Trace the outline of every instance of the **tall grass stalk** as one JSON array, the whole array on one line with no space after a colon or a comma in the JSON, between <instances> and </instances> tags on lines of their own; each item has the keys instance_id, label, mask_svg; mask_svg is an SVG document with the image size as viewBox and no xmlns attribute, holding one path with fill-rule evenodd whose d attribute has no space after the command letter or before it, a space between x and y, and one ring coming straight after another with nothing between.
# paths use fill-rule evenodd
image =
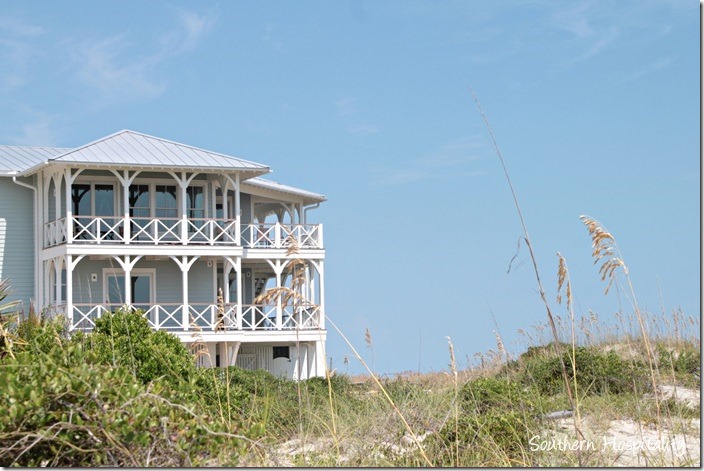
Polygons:
<instances>
[{"instance_id":1,"label":"tall grass stalk","mask_svg":"<svg viewBox=\"0 0 704 471\"><path fill-rule=\"evenodd\" d=\"M559 338L553 315L542 284L536 258L523 214L503 157L496 140L491 126L487 117L477 97L472 89L468 84L468 88L476 104L490 135L496 154L502 166L506 180L510 189L523 232L523 238L528 248L537 283L539 294L545 307L549 324L552 332L554 348L560 360L564 381L571 406L575 408L575 402L566 367L560 349L560 345Z\"/></svg>"},{"instance_id":2,"label":"tall grass stalk","mask_svg":"<svg viewBox=\"0 0 704 471\"><path fill-rule=\"evenodd\" d=\"M454 347L451 338L447 336L450 358L450 366L453 382L453 390L454 394L453 401L454 423L455 431L455 437L459 437L459 410L458 397L459 393L458 376ZM459 439L455 439L455 466L459 466Z\"/></svg>"},{"instance_id":3,"label":"tall grass stalk","mask_svg":"<svg viewBox=\"0 0 704 471\"><path fill-rule=\"evenodd\" d=\"M635 313L646 350L656 408L659 434L661 434L661 410L657 384L658 373L644 317L640 310L628 268L624 261L620 250L613 235L598 221L588 216L583 215L579 217L587 228L592 241L594 265L605 258L598 272L602 275L601 281L609 280L605 291L607 295L611 284L615 281L619 268L624 275L631 295L630 299Z\"/></svg>"},{"instance_id":4,"label":"tall grass stalk","mask_svg":"<svg viewBox=\"0 0 704 471\"><path fill-rule=\"evenodd\" d=\"M357 351L349 340L329 317L325 315L326 320L330 323L346 343L353 353L370 375L385 397L404 425L410 436L413 442L417 447L426 463L430 467L434 467L433 463L428 457L413 430L380 381L377 376L369 367L362 357Z\"/></svg>"}]
</instances>

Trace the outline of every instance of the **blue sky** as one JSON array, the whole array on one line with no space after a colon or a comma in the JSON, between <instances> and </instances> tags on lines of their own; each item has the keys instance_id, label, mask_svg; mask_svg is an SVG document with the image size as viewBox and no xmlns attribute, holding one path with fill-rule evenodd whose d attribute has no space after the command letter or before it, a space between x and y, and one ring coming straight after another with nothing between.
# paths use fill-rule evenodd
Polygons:
<instances>
[{"instance_id":1,"label":"blue sky","mask_svg":"<svg viewBox=\"0 0 704 471\"><path fill-rule=\"evenodd\" d=\"M616 291L606 296L592 260L589 236L578 218L583 213L599 219L618 239L642 308L655 313L680 308L689 316L700 316L700 187L699 2L690 1L492 1L380 1L222 2L77 2L2 1L0 14L0 144L76 146L126 128L267 164L273 168L272 179L324 194L330 199L312 216L325 225L327 313L380 373L448 368L447 337L451 335L461 366L495 345L493 313L508 350L518 353L528 345L519 331L546 322L526 248L522 247L507 274L522 233L512 199L488 132L467 88L471 85L488 116L523 209L548 297L555 300L557 251L566 256L578 315L594 312L607 324L620 307ZM352 373L360 371L341 338L331 329L327 348L336 369ZM373 350L363 343L367 327L373 339Z\"/></svg>"}]
</instances>

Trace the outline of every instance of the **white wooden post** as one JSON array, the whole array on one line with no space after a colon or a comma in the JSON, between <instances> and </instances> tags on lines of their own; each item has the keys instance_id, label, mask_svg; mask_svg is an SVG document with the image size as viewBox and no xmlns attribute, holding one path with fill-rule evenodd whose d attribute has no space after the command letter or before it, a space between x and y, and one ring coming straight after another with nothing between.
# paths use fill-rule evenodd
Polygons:
<instances>
[{"instance_id":1,"label":"white wooden post","mask_svg":"<svg viewBox=\"0 0 704 471\"><path fill-rule=\"evenodd\" d=\"M73 310L72 295L73 285L72 281L73 255L66 255L66 274L67 278L66 283L66 310L68 318L69 324L69 330L73 330L74 326L74 315ZM60 283L58 292L60 292Z\"/></svg>"},{"instance_id":2,"label":"white wooden post","mask_svg":"<svg viewBox=\"0 0 704 471\"><path fill-rule=\"evenodd\" d=\"M123 225L124 241L125 244L130 244L131 238L131 222L129 214L129 188L132 183L140 172L136 170L130 178L128 169L123 171L121 176L116 170L111 170L121 184L122 186Z\"/></svg>"},{"instance_id":3,"label":"white wooden post","mask_svg":"<svg viewBox=\"0 0 704 471\"><path fill-rule=\"evenodd\" d=\"M128 306L132 306L132 292L131 273L132 267L131 260L131 256L127 255L124 260L123 268L124 272L125 288L125 295L124 304Z\"/></svg>"},{"instance_id":4,"label":"white wooden post","mask_svg":"<svg viewBox=\"0 0 704 471\"><path fill-rule=\"evenodd\" d=\"M181 256L181 262L180 266L182 273L182 300L183 304L182 311L182 318L183 330L186 331L189 329L189 309L188 286L188 274L190 266L188 265L186 256Z\"/></svg>"},{"instance_id":5,"label":"white wooden post","mask_svg":"<svg viewBox=\"0 0 704 471\"><path fill-rule=\"evenodd\" d=\"M235 194L234 202L235 208L235 215L236 224L235 222L236 236L235 241L236 245L242 245L241 240L241 212L240 189L240 177L239 173L235 175L234 181L227 173L225 176L227 180L233 187Z\"/></svg>"},{"instance_id":6,"label":"white wooden post","mask_svg":"<svg viewBox=\"0 0 704 471\"><path fill-rule=\"evenodd\" d=\"M188 178L186 172L181 172L180 177L173 172L169 171L168 173L175 179L180 189L180 200L181 222L181 227L180 236L182 245L187 245L188 241L187 207L187 188L198 173L194 173Z\"/></svg>"},{"instance_id":7,"label":"white wooden post","mask_svg":"<svg viewBox=\"0 0 704 471\"><path fill-rule=\"evenodd\" d=\"M236 272L237 294L237 317L236 326L237 330L242 330L242 318L243 314L242 309L242 292L241 259L238 258L237 261Z\"/></svg>"},{"instance_id":8,"label":"white wooden post","mask_svg":"<svg viewBox=\"0 0 704 471\"><path fill-rule=\"evenodd\" d=\"M69 320L70 330L72 330L74 326L73 324L74 320L73 303L72 301L73 297L73 271L76 265L83 259L85 255L80 255L74 260L72 255L66 255L66 308Z\"/></svg>"},{"instance_id":9,"label":"white wooden post","mask_svg":"<svg viewBox=\"0 0 704 471\"><path fill-rule=\"evenodd\" d=\"M72 195L72 186L71 169L68 168L64 170L65 174L66 190L65 189L66 209L66 224L67 238L66 243L70 245L73 241L73 230ZM57 215L60 208L60 199L57 199L56 208ZM56 184L57 188L56 194L60 195L60 182Z\"/></svg>"},{"instance_id":10,"label":"white wooden post","mask_svg":"<svg viewBox=\"0 0 704 471\"><path fill-rule=\"evenodd\" d=\"M315 359L314 361L315 365L315 369L314 376L325 377L326 367L326 363L324 343L323 341L315 341Z\"/></svg>"},{"instance_id":11,"label":"white wooden post","mask_svg":"<svg viewBox=\"0 0 704 471\"><path fill-rule=\"evenodd\" d=\"M319 292L320 298L319 321L319 326L318 328L322 330L325 329L325 313L324 278L324 262L320 259L318 268L319 276L319 285L320 283Z\"/></svg>"},{"instance_id":12,"label":"white wooden post","mask_svg":"<svg viewBox=\"0 0 704 471\"><path fill-rule=\"evenodd\" d=\"M200 256L195 256L189 261L187 256L181 256L180 259L175 256L169 256L180 267L182 274L182 327L184 331L189 330L189 314L188 281L188 273L192 265Z\"/></svg>"},{"instance_id":13,"label":"white wooden post","mask_svg":"<svg viewBox=\"0 0 704 471\"><path fill-rule=\"evenodd\" d=\"M285 266L281 264L281 260L276 260L275 266L269 261L270 264L274 269L276 276L276 287L278 288L282 287L282 273ZM280 294L277 298L276 315L276 330L282 330L282 308L281 297Z\"/></svg>"},{"instance_id":14,"label":"white wooden post","mask_svg":"<svg viewBox=\"0 0 704 471\"><path fill-rule=\"evenodd\" d=\"M61 301L66 301L62 299L61 293L62 275L61 277L62 265L62 259L55 259L53 264L54 270L54 281L55 279L54 293L55 305L61 304Z\"/></svg>"}]
</instances>

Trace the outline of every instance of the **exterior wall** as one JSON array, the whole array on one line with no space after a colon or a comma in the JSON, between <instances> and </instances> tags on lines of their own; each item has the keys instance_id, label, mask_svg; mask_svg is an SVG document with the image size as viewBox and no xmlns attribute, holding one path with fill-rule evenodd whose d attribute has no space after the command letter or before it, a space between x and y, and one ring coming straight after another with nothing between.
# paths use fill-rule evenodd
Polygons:
<instances>
[{"instance_id":1,"label":"exterior wall","mask_svg":"<svg viewBox=\"0 0 704 471\"><path fill-rule=\"evenodd\" d=\"M18 300L22 301L22 309L28 312L30 299L34 297L34 240L34 199L33 191L14 183L10 177L0 177L0 280L9 280L12 292L3 302Z\"/></svg>"},{"instance_id":2,"label":"exterior wall","mask_svg":"<svg viewBox=\"0 0 704 471\"><path fill-rule=\"evenodd\" d=\"M124 273L118 262L112 259L92 260L87 257L79 262L73 273L73 302L82 304L91 303L101 303L106 301L104 290L103 276L104 270L114 270L119 277ZM133 268L133 272L145 269L155 269L155 292L153 296L155 303L179 303L183 301L182 288L182 274L176 263L171 260L148 260L140 259ZM205 260L196 260L189 270L189 303L215 303L213 272ZM91 274L97 274L97 281L91 281Z\"/></svg>"}]
</instances>

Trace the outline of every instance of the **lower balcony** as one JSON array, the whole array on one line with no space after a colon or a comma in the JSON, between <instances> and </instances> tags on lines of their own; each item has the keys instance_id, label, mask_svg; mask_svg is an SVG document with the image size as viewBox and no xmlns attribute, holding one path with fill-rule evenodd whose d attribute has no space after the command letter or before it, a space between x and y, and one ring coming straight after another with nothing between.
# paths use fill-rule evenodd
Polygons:
<instances>
[{"instance_id":1,"label":"lower balcony","mask_svg":"<svg viewBox=\"0 0 704 471\"><path fill-rule=\"evenodd\" d=\"M211 304L199 304L162 303L158 304L133 305L132 308L142 310L153 329L177 332L191 331L216 332L253 331L280 331L313 330L321 328L321 308L315 305L291 306L263 305ZM101 304L72 304L68 313L66 305L55 306L56 312L66 314L70 330L91 331L95 325L95 321L107 312L112 312L124 308L124 306Z\"/></svg>"}]
</instances>

